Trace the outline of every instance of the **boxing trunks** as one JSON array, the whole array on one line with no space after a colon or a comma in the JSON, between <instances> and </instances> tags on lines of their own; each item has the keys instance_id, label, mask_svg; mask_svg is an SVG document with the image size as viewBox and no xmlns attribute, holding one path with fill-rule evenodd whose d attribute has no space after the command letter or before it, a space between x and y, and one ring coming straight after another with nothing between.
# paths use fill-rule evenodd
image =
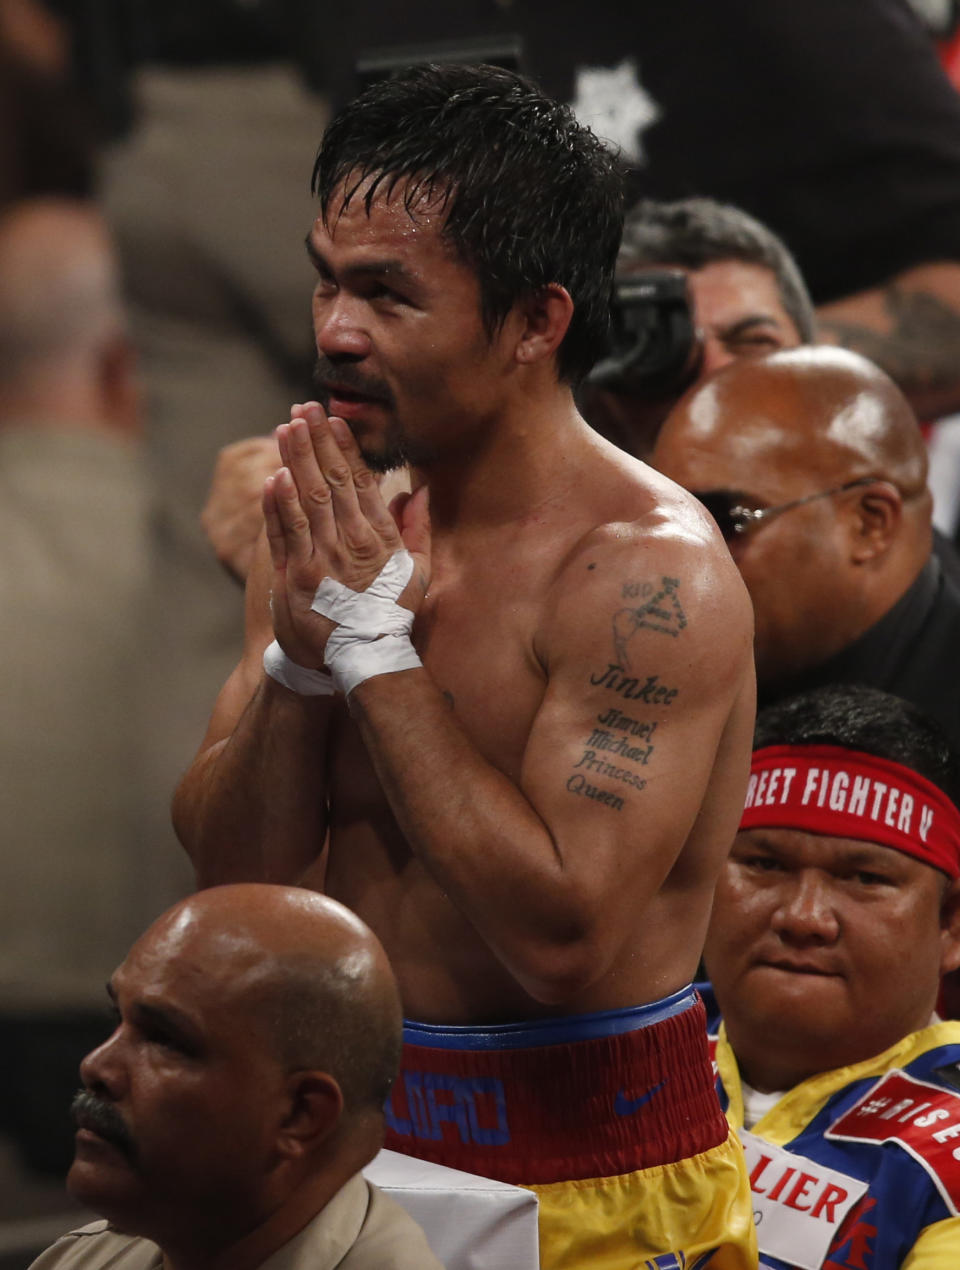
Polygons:
<instances>
[{"instance_id":1,"label":"boxing trunks","mask_svg":"<svg viewBox=\"0 0 960 1270\"><path fill-rule=\"evenodd\" d=\"M653 1270L742 1270L756 1265L755 1236L742 1150L718 1105L706 1044L704 1008L695 990L688 988L642 1007L526 1023L454 1028L408 1022L405 1028L402 1070L387 1108L387 1146L437 1163L530 1188L539 1196L542 1270L634 1270L638 1267Z\"/></svg>"}]
</instances>

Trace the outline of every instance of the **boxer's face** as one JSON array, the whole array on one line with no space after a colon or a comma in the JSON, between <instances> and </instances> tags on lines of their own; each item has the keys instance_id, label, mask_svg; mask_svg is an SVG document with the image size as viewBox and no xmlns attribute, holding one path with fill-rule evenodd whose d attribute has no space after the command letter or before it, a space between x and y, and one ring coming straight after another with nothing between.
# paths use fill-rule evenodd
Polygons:
<instances>
[{"instance_id":1,"label":"boxer's face","mask_svg":"<svg viewBox=\"0 0 960 1270\"><path fill-rule=\"evenodd\" d=\"M826 1070L873 1056L928 1022L936 1000L940 974L960 961L960 942L953 931L955 890L940 871L889 847L791 830L760 828L739 832L718 886L705 952L706 963L735 1052L754 1053L773 1043L789 1047L808 1071Z\"/></svg>"},{"instance_id":2,"label":"boxer's face","mask_svg":"<svg viewBox=\"0 0 960 1270\"><path fill-rule=\"evenodd\" d=\"M402 184L390 195L377 193L367 214L361 189L342 210L338 193L332 198L327 225L318 217L308 238L308 250L318 276L313 298L313 319L319 359L317 377L321 399L330 412L346 419L370 465L382 470L408 461L423 466L441 455L465 454L482 442L490 420L498 417L512 361L509 336L516 320L512 314L491 339L482 323L479 281L474 271L459 259L442 235L443 212L422 203L410 213L402 203Z\"/></svg>"}]
</instances>

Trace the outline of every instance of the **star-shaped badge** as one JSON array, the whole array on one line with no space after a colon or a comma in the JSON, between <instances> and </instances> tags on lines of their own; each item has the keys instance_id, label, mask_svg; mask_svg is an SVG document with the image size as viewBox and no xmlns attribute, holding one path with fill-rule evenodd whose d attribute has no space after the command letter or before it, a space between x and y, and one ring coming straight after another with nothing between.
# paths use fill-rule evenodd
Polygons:
<instances>
[{"instance_id":1,"label":"star-shaped badge","mask_svg":"<svg viewBox=\"0 0 960 1270\"><path fill-rule=\"evenodd\" d=\"M661 117L661 109L640 83L637 63L632 57L613 67L577 67L575 96L571 105L579 121L590 128L608 145L619 150L629 163L639 166L645 162L641 133Z\"/></svg>"}]
</instances>

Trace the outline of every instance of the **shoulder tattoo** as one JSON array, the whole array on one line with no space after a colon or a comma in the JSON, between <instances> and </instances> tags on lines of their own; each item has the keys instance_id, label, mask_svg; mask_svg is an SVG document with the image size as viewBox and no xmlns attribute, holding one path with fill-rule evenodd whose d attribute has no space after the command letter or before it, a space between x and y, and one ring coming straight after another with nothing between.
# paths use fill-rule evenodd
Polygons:
<instances>
[{"instance_id":1,"label":"shoulder tattoo","mask_svg":"<svg viewBox=\"0 0 960 1270\"><path fill-rule=\"evenodd\" d=\"M679 579L662 577L659 586L652 583L625 583L622 589L623 599L640 600L639 604L619 609L613 616L613 641L616 664L626 671L631 670L628 646L632 638L642 629L650 630L676 638L687 625L687 619L678 595Z\"/></svg>"}]
</instances>

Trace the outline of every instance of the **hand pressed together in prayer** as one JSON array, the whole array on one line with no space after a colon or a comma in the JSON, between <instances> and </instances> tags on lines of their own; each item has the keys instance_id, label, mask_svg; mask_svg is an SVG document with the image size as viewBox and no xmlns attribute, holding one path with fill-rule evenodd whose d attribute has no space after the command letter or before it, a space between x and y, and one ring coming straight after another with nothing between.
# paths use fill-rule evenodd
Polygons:
<instances>
[{"instance_id":1,"label":"hand pressed together in prayer","mask_svg":"<svg viewBox=\"0 0 960 1270\"><path fill-rule=\"evenodd\" d=\"M396 602L415 613L426 591L430 574L430 529L426 486L411 494L397 494L388 508L347 424L341 418L329 417L316 401L294 408L292 422L278 426L276 436L284 466L265 482L263 508L273 567L271 606L277 640L290 660L307 669L322 668L326 643L337 624L312 607L320 582L329 577L358 593L367 590L395 554L407 548L413 558L413 573Z\"/></svg>"}]
</instances>

